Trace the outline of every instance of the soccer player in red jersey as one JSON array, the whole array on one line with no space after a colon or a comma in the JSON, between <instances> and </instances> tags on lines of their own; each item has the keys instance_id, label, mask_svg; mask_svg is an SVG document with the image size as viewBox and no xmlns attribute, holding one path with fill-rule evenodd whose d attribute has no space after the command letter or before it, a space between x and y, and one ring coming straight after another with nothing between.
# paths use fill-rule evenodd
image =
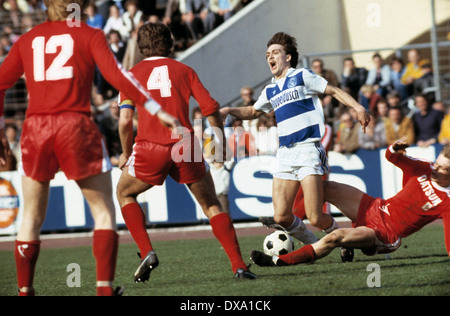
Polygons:
<instances>
[{"instance_id":1,"label":"soccer player in red jersey","mask_svg":"<svg viewBox=\"0 0 450 316\"><path fill-rule=\"evenodd\" d=\"M97 295L114 295L112 284L114 278L118 246L110 171L111 167L99 129L90 118L90 98L95 66L97 65L107 80L115 87L134 97L138 105L144 107L165 125L175 129L179 124L177 120L163 111L158 103L151 99L149 93L128 73L122 70L110 50L104 35L101 30L91 28L81 21L81 13L89 2L85 0L43 0L47 8L48 20L24 34L13 46L0 68L0 123L3 128L4 93L25 73L29 99L21 140L22 156L23 220L17 236L15 254L19 295L34 295L33 279L36 264L40 250L40 231L46 215L49 192L49 182L60 168L68 178L76 181L88 203L95 223L93 238L93 251L97 267ZM69 10L69 4L80 13L76 21L68 19L73 10Z\"/></svg>"},{"instance_id":2,"label":"soccer player in red jersey","mask_svg":"<svg viewBox=\"0 0 450 316\"><path fill-rule=\"evenodd\" d=\"M437 219L443 220L447 253L450 257L450 145L445 146L434 163L412 158L405 154L405 150L408 146L406 142L398 141L389 147L386 153L386 159L403 170L403 189L394 196L388 199L374 198L351 186L334 182L326 182L324 187L326 200L335 205L354 223L355 228L348 228L338 229L327 235L315 243L303 247L291 253L277 257L268 256L261 252L254 250L251 255L254 262L262 266L279 266L313 262L326 256L337 247L359 248L367 255L392 252L399 248L402 238L406 237L419 230L427 224Z\"/></svg>"},{"instance_id":3,"label":"soccer player in red jersey","mask_svg":"<svg viewBox=\"0 0 450 316\"><path fill-rule=\"evenodd\" d=\"M139 194L157 185L161 185L169 174L176 182L186 184L201 206L205 214L209 218L213 233L223 247L231 262L231 267L237 278L254 279L255 275L249 271L243 260L233 224L228 214L223 211L217 198L210 173L206 169L201 148L198 141L195 137L189 119L189 100L192 95L197 101L203 115L207 117L210 125L223 135L223 125L219 110L219 104L209 94L192 68L168 57L173 47L173 40L170 30L162 23L147 23L138 29L138 46L146 59L130 70L138 80L146 86L155 98L169 113L177 118L183 126L187 127L182 141L177 137L173 137L170 131L155 124L155 119L138 108L139 117L137 135L133 147L133 130L132 119L134 107L132 98L121 92L121 106L119 124L119 132L124 152L119 159L119 166L124 168L118 184L117 195L125 222L140 251L142 259L134 276L136 282L144 282L149 279L151 271L158 266L158 259L146 231L146 222L144 214L136 199ZM227 144L223 138L219 151Z\"/></svg>"}]
</instances>

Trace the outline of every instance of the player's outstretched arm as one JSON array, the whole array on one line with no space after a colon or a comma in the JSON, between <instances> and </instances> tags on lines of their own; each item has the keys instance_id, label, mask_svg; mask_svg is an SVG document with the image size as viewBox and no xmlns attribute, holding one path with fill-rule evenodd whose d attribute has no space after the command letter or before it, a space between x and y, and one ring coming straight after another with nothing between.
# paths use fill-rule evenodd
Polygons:
<instances>
[{"instance_id":1,"label":"player's outstretched arm","mask_svg":"<svg viewBox=\"0 0 450 316\"><path fill-rule=\"evenodd\" d=\"M362 126L363 131L365 132L365 130L370 121L370 116L366 109L354 99L351 95L339 88L335 87L331 85L328 85L323 93L328 94L335 98L340 102L347 106L351 107L356 110L357 114L358 120Z\"/></svg>"},{"instance_id":2,"label":"player's outstretched arm","mask_svg":"<svg viewBox=\"0 0 450 316\"><path fill-rule=\"evenodd\" d=\"M260 110L255 109L254 106L248 106L244 107L224 107L220 109L220 112L223 118L225 119L227 115L231 115L239 119L244 120L250 120L258 118L264 114L265 114L265 112Z\"/></svg>"}]
</instances>

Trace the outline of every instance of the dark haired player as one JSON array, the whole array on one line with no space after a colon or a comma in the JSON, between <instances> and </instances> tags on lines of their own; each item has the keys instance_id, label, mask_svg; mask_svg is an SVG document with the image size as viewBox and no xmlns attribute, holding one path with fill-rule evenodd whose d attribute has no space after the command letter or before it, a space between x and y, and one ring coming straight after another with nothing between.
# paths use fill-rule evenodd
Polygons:
<instances>
[{"instance_id":1,"label":"dark haired player","mask_svg":"<svg viewBox=\"0 0 450 316\"><path fill-rule=\"evenodd\" d=\"M322 212L323 200L323 185L322 176L328 172L327 156L324 149L320 142L325 132L324 115L318 94L327 94L333 96L342 103L355 109L358 115L358 119L365 130L370 118L364 107L357 103L350 95L338 88L332 86L324 79L305 68L297 69L299 55L295 38L283 32L278 32L267 43L266 59L273 76L272 83L266 86L254 106L234 108L224 108L220 110L224 117L229 114L244 120L254 119L270 111L274 111L278 129L280 147L277 152L277 166L274 173L272 198L274 209L274 223L263 223L270 226L276 224L281 226L292 236L307 244L317 241L317 237L308 230L302 220L294 215L292 211L295 198L301 184L304 194L304 199L306 214L312 225L318 227L326 232L330 232L338 227L333 217Z\"/></svg>"},{"instance_id":2,"label":"dark haired player","mask_svg":"<svg viewBox=\"0 0 450 316\"><path fill-rule=\"evenodd\" d=\"M121 92L121 106L119 124L119 130L123 151L118 163L123 170L117 189L117 194L124 220L142 255L142 259L134 276L136 282L144 282L149 279L151 271L158 266L158 260L146 230L146 222L144 214L136 199L139 194L157 185L161 185L169 174L176 182L186 184L201 206L205 214L209 218L213 233L222 245L231 262L231 267L237 278L255 279L255 275L249 271L243 260L233 224L228 214L223 211L215 193L214 186L210 173L206 170L201 149L197 140L193 135L193 131L189 118L189 100L192 95L197 101L203 115L207 117L212 127L217 128L223 134L223 126L218 103L210 95L193 69L169 57L173 47L173 40L170 30L162 23L147 23L138 29L138 46L146 59L130 70L138 80L145 85L159 103L184 126L188 129L182 141L177 137L173 137L170 130L156 124L154 117L137 108L139 117L137 136L133 147L133 130L132 119L134 112L133 97ZM179 153L182 145L184 159L175 159L173 153ZM226 143L223 139L222 146Z\"/></svg>"}]
</instances>

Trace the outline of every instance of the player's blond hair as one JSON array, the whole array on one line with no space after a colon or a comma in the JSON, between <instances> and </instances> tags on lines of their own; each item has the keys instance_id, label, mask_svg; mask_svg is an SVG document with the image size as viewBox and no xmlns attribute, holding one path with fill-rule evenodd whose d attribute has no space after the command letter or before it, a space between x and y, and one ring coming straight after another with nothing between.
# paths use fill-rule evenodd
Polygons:
<instances>
[{"instance_id":1,"label":"player's blond hair","mask_svg":"<svg viewBox=\"0 0 450 316\"><path fill-rule=\"evenodd\" d=\"M68 10L68 6L71 4L79 4L82 14L89 3L89 0L43 0L45 5L47 8L47 16L49 21L65 21L72 12L72 10Z\"/></svg>"}]
</instances>

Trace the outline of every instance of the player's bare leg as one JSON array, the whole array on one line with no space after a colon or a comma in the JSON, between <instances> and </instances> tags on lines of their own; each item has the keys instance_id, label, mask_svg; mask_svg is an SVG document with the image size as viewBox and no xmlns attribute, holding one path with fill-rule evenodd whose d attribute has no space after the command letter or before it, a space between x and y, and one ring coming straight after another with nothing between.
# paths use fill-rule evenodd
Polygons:
<instances>
[{"instance_id":1,"label":"player's bare leg","mask_svg":"<svg viewBox=\"0 0 450 316\"><path fill-rule=\"evenodd\" d=\"M22 189L24 202L22 223L17 236L15 246L15 258L19 291L19 295L34 295L33 282L35 267L40 251L40 230L45 219L49 193L49 181L42 182L36 181L23 175L22 180Z\"/></svg>"},{"instance_id":2,"label":"player's bare leg","mask_svg":"<svg viewBox=\"0 0 450 316\"><path fill-rule=\"evenodd\" d=\"M337 247L354 248L364 249L365 248L371 248L375 246L376 239L375 230L362 226L355 228L347 228L337 229L325 236L314 244L304 246L297 250L288 254L279 256L268 256L259 251L252 251L251 256L252 260L258 265L263 266L278 266L295 265L303 263L311 263L328 255Z\"/></svg>"},{"instance_id":3,"label":"player's bare leg","mask_svg":"<svg viewBox=\"0 0 450 316\"><path fill-rule=\"evenodd\" d=\"M117 196L125 223L140 251L139 256L141 257L141 261L134 275L135 282L144 282L149 279L151 271L159 266L159 262L146 230L146 221L144 213L137 201L137 197L140 193L144 192L153 187L153 186L138 179L128 174L128 167L124 167L117 188Z\"/></svg>"},{"instance_id":4,"label":"player's bare leg","mask_svg":"<svg viewBox=\"0 0 450 316\"><path fill-rule=\"evenodd\" d=\"M323 212L324 196L323 181L321 175L308 175L301 181L301 185L304 193L304 200L306 216L312 225L321 229L329 233L328 229L333 229L335 222L333 218L329 215Z\"/></svg>"},{"instance_id":5,"label":"player's bare leg","mask_svg":"<svg viewBox=\"0 0 450 316\"><path fill-rule=\"evenodd\" d=\"M318 239L313 233L306 228L306 226L301 219L297 217L292 213L292 209L295 197L299 189L300 185L298 181L275 178L273 180L273 193L274 219L275 223L283 227L285 231L295 238L306 244L310 244L317 241Z\"/></svg>"},{"instance_id":6,"label":"player's bare leg","mask_svg":"<svg viewBox=\"0 0 450 316\"><path fill-rule=\"evenodd\" d=\"M223 210L222 209L215 193L214 183L210 174L210 172L206 172L201 180L187 185L201 206L205 214L209 219L214 234L224 249L231 263L232 269L237 278L250 279L256 278L256 276L248 270L247 266L243 260L236 234L232 221L228 213Z\"/></svg>"},{"instance_id":7,"label":"player's bare leg","mask_svg":"<svg viewBox=\"0 0 450 316\"><path fill-rule=\"evenodd\" d=\"M112 197L112 188L111 173L107 172L76 181L89 205L95 224L93 238L93 253L96 260L96 275L97 295L104 296L111 296L116 294L113 288L118 249L118 236L116 232L115 209Z\"/></svg>"}]
</instances>

